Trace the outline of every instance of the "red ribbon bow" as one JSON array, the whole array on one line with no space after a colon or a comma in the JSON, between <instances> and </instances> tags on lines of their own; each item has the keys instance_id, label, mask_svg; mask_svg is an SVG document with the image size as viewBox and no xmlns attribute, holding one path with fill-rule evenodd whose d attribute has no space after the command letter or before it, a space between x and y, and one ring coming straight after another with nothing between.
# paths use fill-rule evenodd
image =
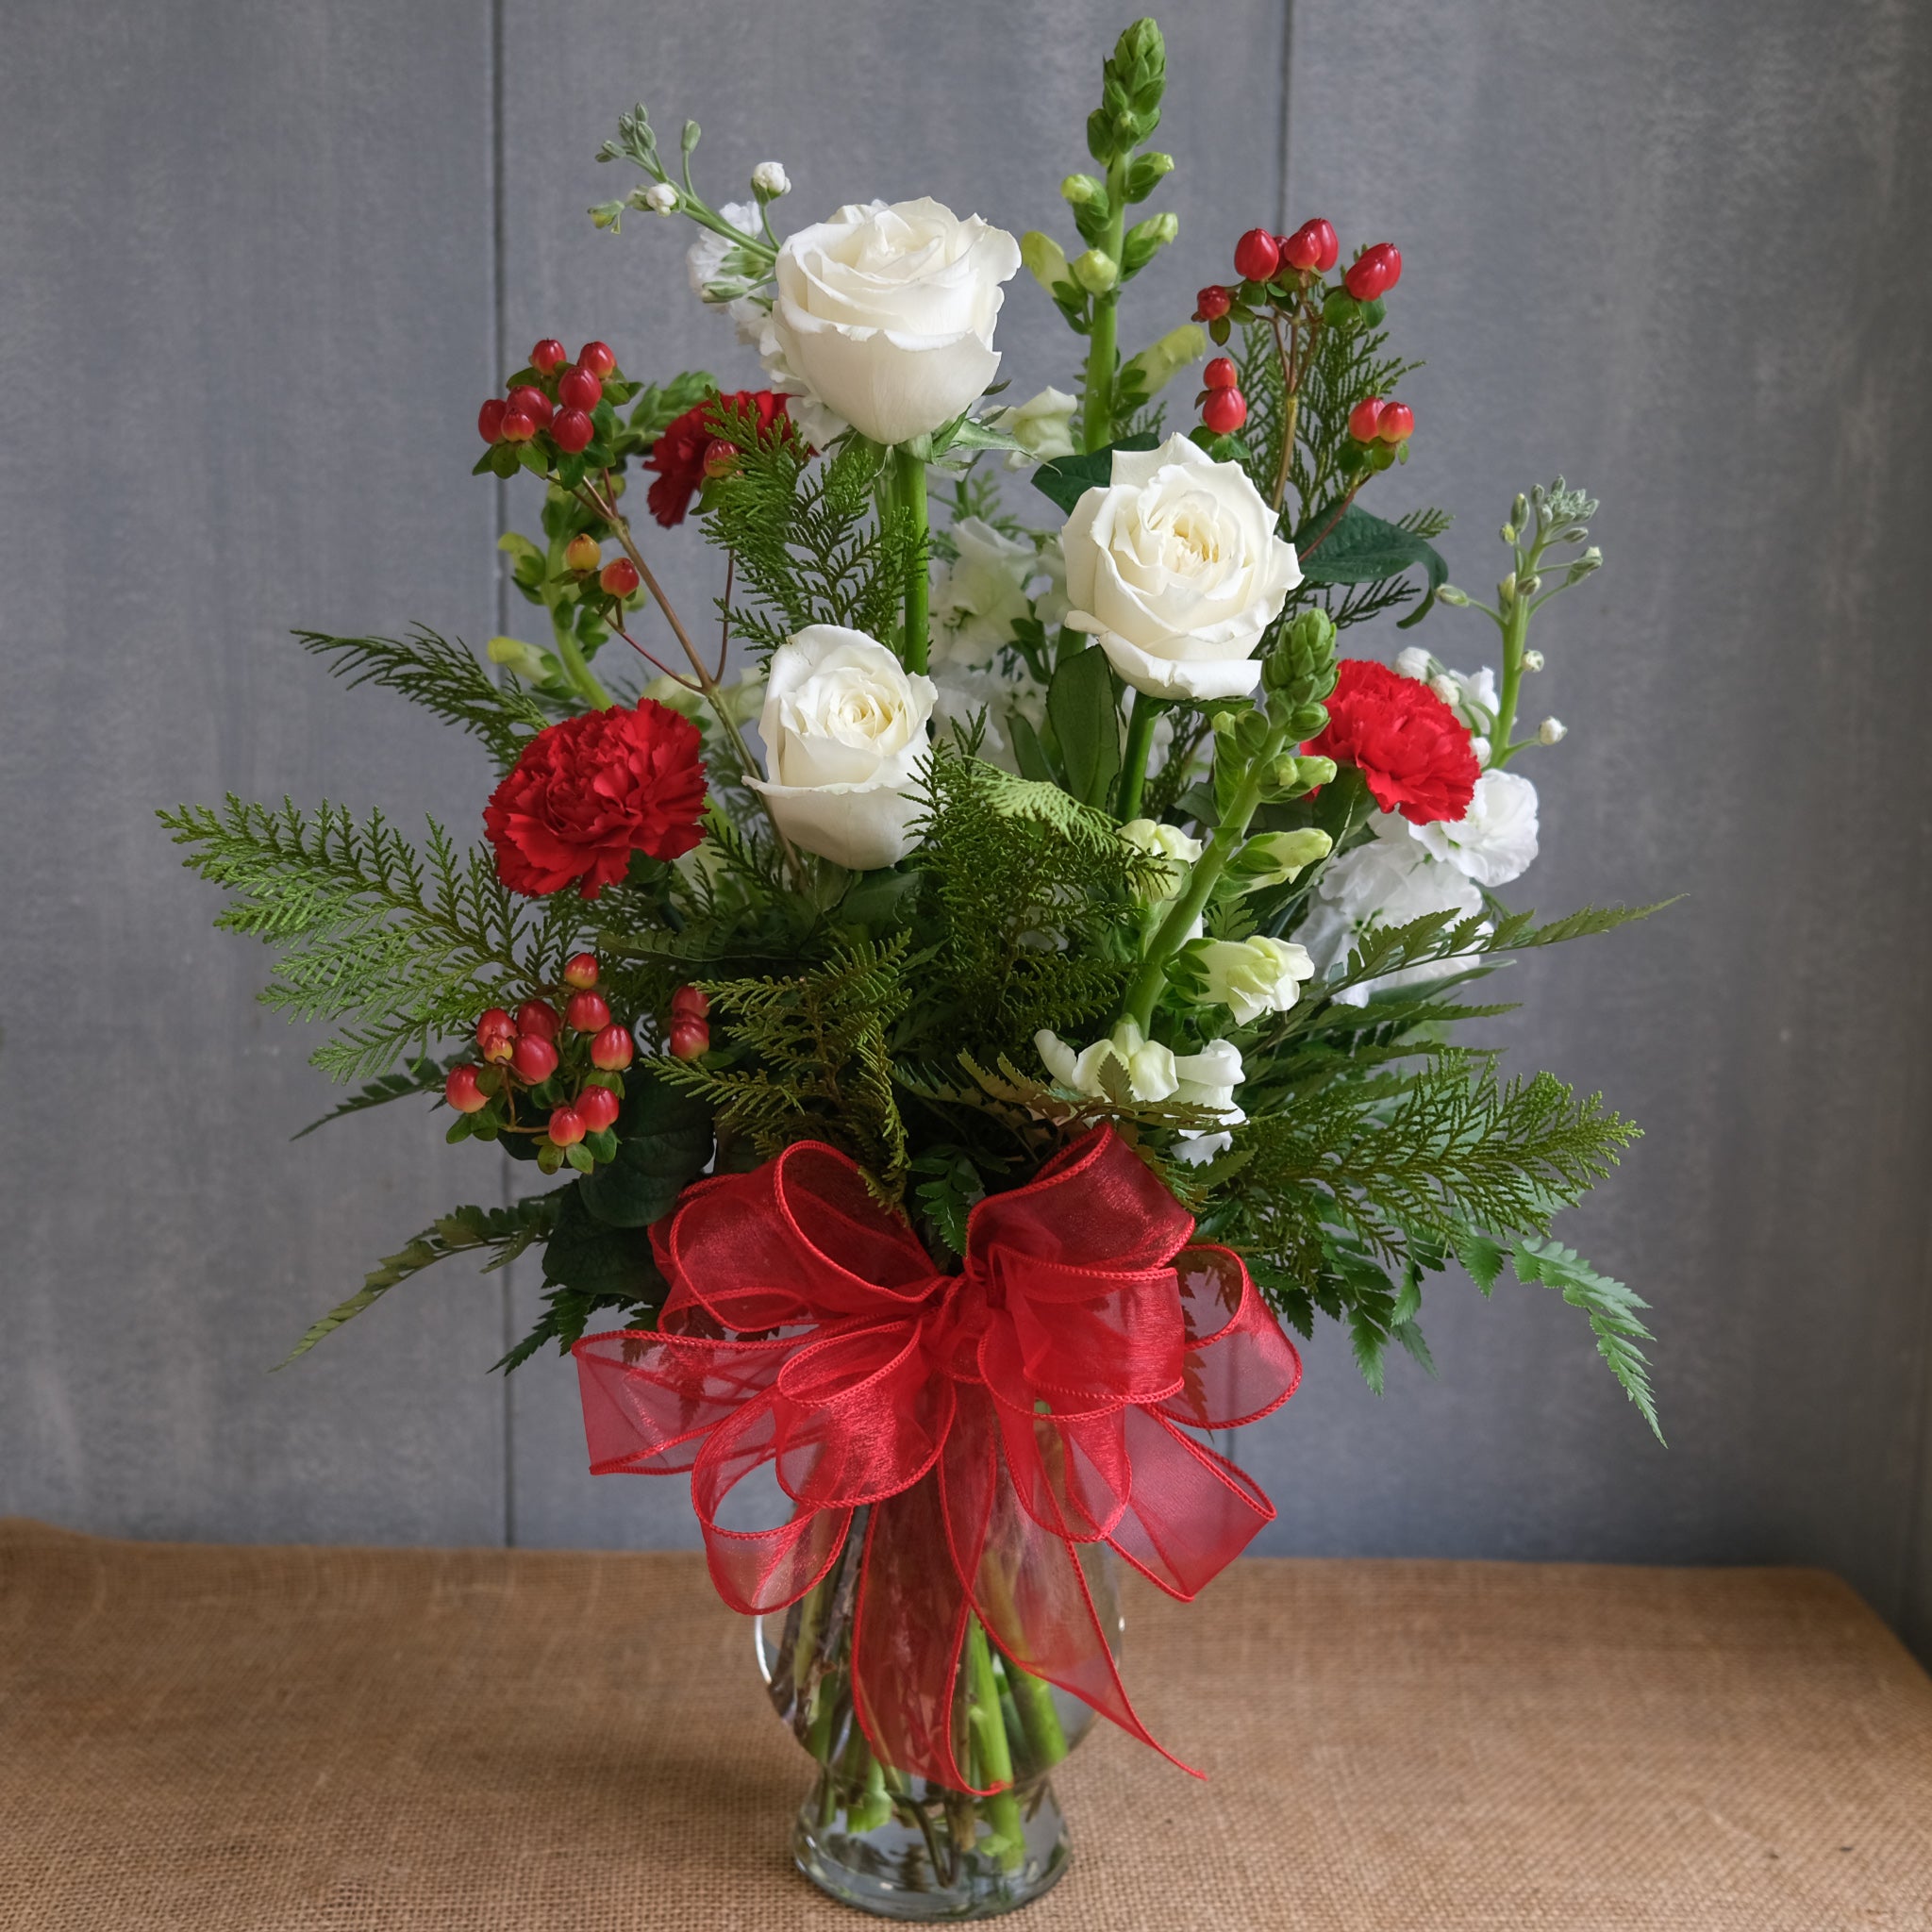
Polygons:
<instances>
[{"instance_id":1,"label":"red ribbon bow","mask_svg":"<svg viewBox=\"0 0 1932 1932\"><path fill-rule=\"evenodd\" d=\"M1301 1361L1231 1250L1191 1242L1193 1220L1109 1126L1066 1148L1026 1187L984 1199L971 1211L964 1273L941 1275L914 1236L872 1198L855 1164L824 1143L797 1143L755 1172L696 1182L652 1238L670 1290L657 1331L606 1332L575 1344L592 1473L691 1474L712 1576L724 1602L745 1613L776 1611L808 1591L839 1556L856 1508L871 1505L856 1611L852 1677L857 1717L880 1761L957 1789L972 1789L954 1725L955 1685L970 1611L1016 1665L1072 1692L1158 1750L1125 1696L1080 1560L1103 1541L1171 1595L1191 1600L1275 1513L1255 1483L1187 1431L1234 1428L1272 1412L1295 1391ZM793 1507L787 1521L760 1531L721 1527L719 1511L736 1484L766 1468Z\"/></svg>"}]
</instances>

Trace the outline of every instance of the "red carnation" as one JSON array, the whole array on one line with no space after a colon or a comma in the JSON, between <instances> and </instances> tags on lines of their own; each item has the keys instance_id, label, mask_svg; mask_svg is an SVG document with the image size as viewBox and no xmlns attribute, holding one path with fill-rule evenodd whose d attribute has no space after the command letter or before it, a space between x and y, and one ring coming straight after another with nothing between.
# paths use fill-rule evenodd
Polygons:
<instances>
[{"instance_id":1,"label":"red carnation","mask_svg":"<svg viewBox=\"0 0 1932 1932\"><path fill-rule=\"evenodd\" d=\"M649 508L658 524L670 528L685 520L692 498L706 480L705 459L708 449L718 441L730 441L724 432L741 419L745 410L755 410L760 436L769 431L774 422L787 423L786 397L769 391L744 391L708 398L669 424L659 435L644 466L658 473L646 494Z\"/></svg>"},{"instance_id":2,"label":"red carnation","mask_svg":"<svg viewBox=\"0 0 1932 1932\"><path fill-rule=\"evenodd\" d=\"M691 721L655 701L641 700L634 711L618 708L574 717L547 727L529 741L485 808L485 828L495 850L500 878L514 891L539 897L576 884L587 900L625 876L633 850L668 861L698 844L706 791L699 728Z\"/></svg>"},{"instance_id":3,"label":"red carnation","mask_svg":"<svg viewBox=\"0 0 1932 1932\"><path fill-rule=\"evenodd\" d=\"M1398 812L1414 824L1462 819L1469 807L1480 771L1468 730L1452 709L1425 684L1372 660L1342 659L1336 690L1326 701L1330 724L1303 751L1358 769L1380 809Z\"/></svg>"}]
</instances>

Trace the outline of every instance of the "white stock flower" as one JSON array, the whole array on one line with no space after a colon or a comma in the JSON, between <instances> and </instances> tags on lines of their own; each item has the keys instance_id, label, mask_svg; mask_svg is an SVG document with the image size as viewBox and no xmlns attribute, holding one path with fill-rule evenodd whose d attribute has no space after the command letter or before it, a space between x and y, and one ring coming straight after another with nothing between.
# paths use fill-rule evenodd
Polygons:
<instances>
[{"instance_id":1,"label":"white stock flower","mask_svg":"<svg viewBox=\"0 0 1932 1932\"><path fill-rule=\"evenodd\" d=\"M1542 745L1551 746L1561 741L1568 734L1568 726L1560 720L1553 715L1542 720L1538 728L1538 741Z\"/></svg>"},{"instance_id":2,"label":"white stock flower","mask_svg":"<svg viewBox=\"0 0 1932 1932\"><path fill-rule=\"evenodd\" d=\"M780 198L791 192L791 184L783 163L775 160L766 160L756 165L751 175L752 186L757 193L766 199Z\"/></svg>"},{"instance_id":3,"label":"white stock flower","mask_svg":"<svg viewBox=\"0 0 1932 1932\"><path fill-rule=\"evenodd\" d=\"M974 216L962 222L940 203L924 198L889 205L881 201L842 207L827 221L791 233L778 250L774 304L760 345L775 389L810 394L824 409L879 443L892 444L935 430L965 410L991 382L1001 360L991 344L1005 283L1020 269L1016 239Z\"/></svg>"},{"instance_id":4,"label":"white stock flower","mask_svg":"<svg viewBox=\"0 0 1932 1932\"><path fill-rule=\"evenodd\" d=\"M1487 665L1472 675L1443 666L1422 646L1408 646L1398 655L1394 667L1401 675L1427 684L1435 694L1455 712L1460 722L1477 738L1491 730L1499 702L1495 671Z\"/></svg>"},{"instance_id":5,"label":"white stock flower","mask_svg":"<svg viewBox=\"0 0 1932 1932\"><path fill-rule=\"evenodd\" d=\"M1023 446L1006 457L1007 468L1018 470L1032 461L1048 461L1074 454L1071 422L1079 406L1077 397L1049 386L1021 405L992 410L986 418L987 425L1009 436Z\"/></svg>"},{"instance_id":6,"label":"white stock flower","mask_svg":"<svg viewBox=\"0 0 1932 1932\"><path fill-rule=\"evenodd\" d=\"M1533 782L1512 772L1490 770L1480 775L1463 819L1408 825L1409 835L1438 859L1447 862L1477 884L1491 888L1508 883L1524 873L1538 855L1538 798Z\"/></svg>"},{"instance_id":7,"label":"white stock flower","mask_svg":"<svg viewBox=\"0 0 1932 1932\"><path fill-rule=\"evenodd\" d=\"M1266 1012L1286 1012L1295 1005L1302 982L1314 976L1314 963L1303 945L1259 935L1241 941L1213 941L1197 945L1191 953L1202 967L1205 1002L1228 1006L1238 1025L1245 1025Z\"/></svg>"},{"instance_id":8,"label":"white stock flower","mask_svg":"<svg viewBox=\"0 0 1932 1932\"><path fill-rule=\"evenodd\" d=\"M1140 1026L1128 1018L1117 1024L1112 1034L1077 1052L1047 1028L1035 1034L1036 1050L1057 1083L1084 1096L1101 1099L1110 1098L1101 1074L1110 1065L1115 1071L1116 1083L1124 1083L1132 1100L1155 1104L1174 1096L1180 1085L1179 1062L1168 1047L1147 1040Z\"/></svg>"},{"instance_id":9,"label":"white stock flower","mask_svg":"<svg viewBox=\"0 0 1932 1932\"><path fill-rule=\"evenodd\" d=\"M952 525L949 534L958 553L941 574L931 594L930 612L934 627L934 662L973 666L988 661L1011 639L1013 625L1032 612L1024 587L1040 567L1034 544L1010 539L977 517L966 517Z\"/></svg>"},{"instance_id":10,"label":"white stock flower","mask_svg":"<svg viewBox=\"0 0 1932 1932\"><path fill-rule=\"evenodd\" d=\"M1276 517L1238 463L1215 461L1178 433L1155 452L1114 452L1109 484L1085 492L1063 529L1071 627L1095 634L1114 668L1135 689L1155 697L1207 699L1248 694L1259 681L1261 665L1250 655L1301 577L1294 548L1276 534Z\"/></svg>"},{"instance_id":11,"label":"white stock flower","mask_svg":"<svg viewBox=\"0 0 1932 1932\"><path fill-rule=\"evenodd\" d=\"M1071 608L1066 593L1066 560L1057 533L1042 540L1037 568L1045 577L1045 585L1033 597L1034 615L1049 632L1063 624Z\"/></svg>"},{"instance_id":12,"label":"white stock flower","mask_svg":"<svg viewBox=\"0 0 1932 1932\"><path fill-rule=\"evenodd\" d=\"M1437 860L1410 837L1407 823L1395 814L1381 814L1374 823L1374 838L1332 860L1322 875L1308 911L1294 937L1307 949L1318 974L1329 979L1338 976L1358 937L1372 925L1396 926L1431 913L1452 910L1463 918L1480 912L1483 898L1476 884L1454 866ZM1426 982L1462 970L1455 959L1428 961L1348 989L1336 995L1341 1003L1362 1006L1374 991Z\"/></svg>"},{"instance_id":13,"label":"white stock flower","mask_svg":"<svg viewBox=\"0 0 1932 1932\"><path fill-rule=\"evenodd\" d=\"M729 306L743 298L746 287L758 276L725 273L725 260L735 245L729 239L701 227L686 252L688 277L693 292L709 307ZM757 204L725 203L718 211L723 220L747 238L756 238L760 225Z\"/></svg>"},{"instance_id":14,"label":"white stock flower","mask_svg":"<svg viewBox=\"0 0 1932 1932\"><path fill-rule=\"evenodd\" d=\"M894 864L909 848L908 825L920 808L911 788L927 748L926 727L938 694L929 677L908 675L893 652L863 633L830 625L811 625L791 636L772 657L760 724L769 778L749 781L766 796L777 824L801 848L858 871Z\"/></svg>"},{"instance_id":15,"label":"white stock flower","mask_svg":"<svg viewBox=\"0 0 1932 1932\"><path fill-rule=\"evenodd\" d=\"M661 216L669 216L676 211L680 198L677 189L669 182L657 182L643 192L642 198L644 205L653 212Z\"/></svg>"},{"instance_id":16,"label":"white stock flower","mask_svg":"<svg viewBox=\"0 0 1932 1932\"><path fill-rule=\"evenodd\" d=\"M1149 903L1159 904L1177 896L1187 880L1183 867L1191 867L1200 859L1205 849L1204 841L1190 838L1176 826L1139 817L1119 826L1120 837L1161 861L1161 890L1151 892Z\"/></svg>"}]
</instances>

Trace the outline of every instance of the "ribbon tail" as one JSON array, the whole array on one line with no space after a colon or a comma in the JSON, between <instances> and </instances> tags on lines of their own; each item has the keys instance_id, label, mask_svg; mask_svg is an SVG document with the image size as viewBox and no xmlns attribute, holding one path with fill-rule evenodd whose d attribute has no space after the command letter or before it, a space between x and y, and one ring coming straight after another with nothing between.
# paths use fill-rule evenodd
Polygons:
<instances>
[{"instance_id":1,"label":"ribbon tail","mask_svg":"<svg viewBox=\"0 0 1932 1932\"><path fill-rule=\"evenodd\" d=\"M1041 1524L1023 1504L1006 1459L991 1401L983 1391L962 1390L958 1414L939 1470L954 1563L976 1612L1001 1652L1016 1666L1074 1695L1192 1776L1204 1775L1160 1744L1136 1713L1121 1678L1089 1565L1098 1560L1099 1543L1078 1541L1064 1524L1057 1530Z\"/></svg>"},{"instance_id":2,"label":"ribbon tail","mask_svg":"<svg viewBox=\"0 0 1932 1932\"><path fill-rule=\"evenodd\" d=\"M1128 1506L1110 1527L1107 1540L1125 1561L1172 1597L1190 1602L1277 1514L1263 1491L1236 1465L1185 1433L1158 1409L1138 1408L1126 1412L1125 1433L1132 1462L1132 1484Z\"/></svg>"}]
</instances>

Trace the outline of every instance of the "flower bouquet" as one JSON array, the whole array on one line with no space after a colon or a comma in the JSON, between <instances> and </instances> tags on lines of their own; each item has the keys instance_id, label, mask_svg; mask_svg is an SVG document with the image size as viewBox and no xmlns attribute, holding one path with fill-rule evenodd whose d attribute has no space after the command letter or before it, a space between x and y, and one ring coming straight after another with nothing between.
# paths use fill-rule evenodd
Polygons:
<instances>
[{"instance_id":1,"label":"flower bouquet","mask_svg":"<svg viewBox=\"0 0 1932 1932\"><path fill-rule=\"evenodd\" d=\"M1391 242L1343 254L1328 222L1243 234L1192 317L1124 336L1124 294L1177 226L1159 211L1162 39L1144 19L1106 58L1084 171L1062 184L1078 249L915 200L852 205L780 237L785 169L758 164L746 201L712 206L693 183L694 123L668 158L641 107L601 154L643 178L591 215L612 232L634 211L691 224L691 283L761 358L763 387L628 374L610 346L542 341L481 411L479 472L541 489L537 528L501 543L539 634L491 640L488 662L425 629L401 639L297 634L337 674L393 689L475 737L497 770L475 848L434 822L419 846L377 814L242 804L163 814L192 868L232 895L219 922L277 949L268 1003L336 1028L314 1061L358 1090L335 1113L433 1095L448 1132L529 1165L528 1190L439 1216L302 1338L296 1354L446 1256L541 1257L545 1310L502 1369L550 1344L575 1353L593 1470L689 1474L714 1580L728 1604L757 1615L768 1690L817 1765L793 1837L798 1863L827 1891L892 1917L968 1917L1010 1908L1056 1880L1068 1854L1048 1775L1099 1712L1152 1745L1121 1676L1120 1565L1190 1599L1273 1517L1266 1496L1212 1441L1288 1400L1316 1316L1345 1324L1359 1371L1379 1391L1391 1342L1424 1364L1424 1283L1457 1261L1487 1294L1507 1268L1578 1307L1610 1369L1654 1425L1639 1298L1551 1237L1552 1217L1604 1175L1634 1129L1547 1074L1507 1082L1455 1028L1507 1009L1465 997L1507 957L1637 916L1588 909L1543 924L1498 898L1537 856L1537 791L1520 767L1563 729L1522 723L1534 613L1598 567L1585 496L1557 482L1514 500L1493 604L1447 585L1438 509L1369 510L1418 430L1388 323L1403 263ZM1022 266L1082 343L1075 388L1002 403L996 325ZM718 558L717 642L666 600L652 558L694 510ZM1341 634L1381 619L1448 633L1473 609L1495 626L1497 665L1466 672L1474 642L1343 655Z\"/></svg>"}]
</instances>

